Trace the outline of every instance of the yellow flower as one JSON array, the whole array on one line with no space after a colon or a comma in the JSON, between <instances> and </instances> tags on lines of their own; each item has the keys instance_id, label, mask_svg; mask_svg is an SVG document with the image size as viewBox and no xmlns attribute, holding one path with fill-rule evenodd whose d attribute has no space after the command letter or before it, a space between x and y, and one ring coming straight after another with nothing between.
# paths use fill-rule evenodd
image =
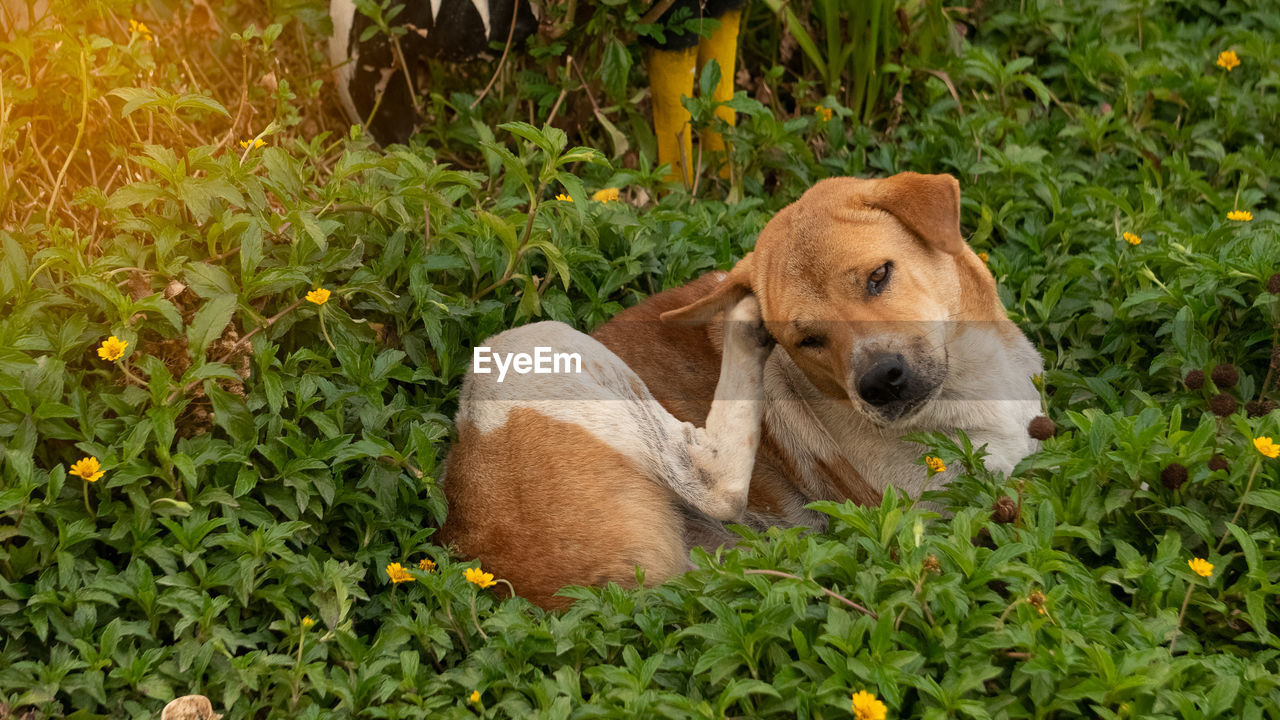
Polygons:
<instances>
[{"instance_id":1,"label":"yellow flower","mask_svg":"<svg viewBox=\"0 0 1280 720\"><path fill-rule=\"evenodd\" d=\"M1280 456L1280 444L1276 444L1271 437L1264 436L1253 439L1253 443L1256 449L1266 457L1274 459Z\"/></svg>"},{"instance_id":2,"label":"yellow flower","mask_svg":"<svg viewBox=\"0 0 1280 720\"><path fill-rule=\"evenodd\" d=\"M1228 220L1237 221L1248 222L1252 220L1252 215L1249 211L1234 210L1229 212L1227 216Z\"/></svg>"},{"instance_id":3,"label":"yellow flower","mask_svg":"<svg viewBox=\"0 0 1280 720\"><path fill-rule=\"evenodd\" d=\"M819 107L815 109L815 114L825 122L831 120L833 116L833 111L831 108L823 107Z\"/></svg>"},{"instance_id":4,"label":"yellow flower","mask_svg":"<svg viewBox=\"0 0 1280 720\"><path fill-rule=\"evenodd\" d=\"M933 456L926 456L925 462L930 471L934 473L941 473L946 471L946 465L940 458Z\"/></svg>"},{"instance_id":5,"label":"yellow flower","mask_svg":"<svg viewBox=\"0 0 1280 720\"><path fill-rule=\"evenodd\" d=\"M473 690L469 697L470 702L475 703L479 703L481 699L481 695L478 690Z\"/></svg>"},{"instance_id":6,"label":"yellow flower","mask_svg":"<svg viewBox=\"0 0 1280 720\"><path fill-rule=\"evenodd\" d=\"M572 197L564 193L560 193L555 196L555 200L567 202L571 202L573 201Z\"/></svg>"},{"instance_id":7,"label":"yellow flower","mask_svg":"<svg viewBox=\"0 0 1280 720\"><path fill-rule=\"evenodd\" d=\"M1240 65L1240 60L1234 51L1228 50L1220 53L1217 59L1216 64L1229 72Z\"/></svg>"},{"instance_id":8,"label":"yellow flower","mask_svg":"<svg viewBox=\"0 0 1280 720\"><path fill-rule=\"evenodd\" d=\"M865 691L858 691L852 695L852 708L857 720L886 720L887 714L887 706L872 694Z\"/></svg>"},{"instance_id":9,"label":"yellow flower","mask_svg":"<svg viewBox=\"0 0 1280 720\"><path fill-rule=\"evenodd\" d=\"M414 580L414 576L399 563L393 563L386 566L386 571L392 583L395 584L412 581Z\"/></svg>"},{"instance_id":10,"label":"yellow flower","mask_svg":"<svg viewBox=\"0 0 1280 720\"><path fill-rule=\"evenodd\" d=\"M304 630L308 629L315 625L315 621L309 616L305 616L301 621L301 625Z\"/></svg>"},{"instance_id":11,"label":"yellow flower","mask_svg":"<svg viewBox=\"0 0 1280 720\"><path fill-rule=\"evenodd\" d=\"M978 252L977 254L980 260L985 264L989 263L989 257L988 253L984 252Z\"/></svg>"},{"instance_id":12,"label":"yellow flower","mask_svg":"<svg viewBox=\"0 0 1280 720\"><path fill-rule=\"evenodd\" d=\"M1193 572L1202 577L1207 578L1211 576L1214 568L1213 564L1202 558L1195 558L1187 562Z\"/></svg>"},{"instance_id":13,"label":"yellow flower","mask_svg":"<svg viewBox=\"0 0 1280 720\"><path fill-rule=\"evenodd\" d=\"M83 458L72 465L70 469L70 474L78 476L89 482L95 482L101 478L105 473L101 468L98 459L92 456L88 456Z\"/></svg>"},{"instance_id":14,"label":"yellow flower","mask_svg":"<svg viewBox=\"0 0 1280 720\"><path fill-rule=\"evenodd\" d=\"M418 564L419 569L425 572L432 572L436 567L436 563L430 559L425 558L420 560Z\"/></svg>"},{"instance_id":15,"label":"yellow flower","mask_svg":"<svg viewBox=\"0 0 1280 720\"><path fill-rule=\"evenodd\" d=\"M619 201L619 188L605 188L593 194L591 198L595 201L605 203Z\"/></svg>"},{"instance_id":16,"label":"yellow flower","mask_svg":"<svg viewBox=\"0 0 1280 720\"><path fill-rule=\"evenodd\" d=\"M1138 245L1142 242L1142 238L1139 236L1129 232L1124 232L1123 237L1129 244L1134 245Z\"/></svg>"},{"instance_id":17,"label":"yellow flower","mask_svg":"<svg viewBox=\"0 0 1280 720\"><path fill-rule=\"evenodd\" d=\"M145 24L130 18L129 23L130 31L143 37L144 40L149 41L153 41L153 35L149 28Z\"/></svg>"},{"instance_id":18,"label":"yellow flower","mask_svg":"<svg viewBox=\"0 0 1280 720\"><path fill-rule=\"evenodd\" d=\"M306 294L305 299L317 305L322 305L327 302L331 294L329 290L324 288L317 288Z\"/></svg>"},{"instance_id":19,"label":"yellow flower","mask_svg":"<svg viewBox=\"0 0 1280 720\"><path fill-rule=\"evenodd\" d=\"M464 570L464 575L467 581L472 583L483 589L495 585L496 581L491 573L484 572L478 568L468 568Z\"/></svg>"},{"instance_id":20,"label":"yellow flower","mask_svg":"<svg viewBox=\"0 0 1280 720\"><path fill-rule=\"evenodd\" d=\"M113 362L123 357L125 350L128 346L128 342L119 339L113 335L103 342L97 351L99 357L105 361Z\"/></svg>"},{"instance_id":21,"label":"yellow flower","mask_svg":"<svg viewBox=\"0 0 1280 720\"><path fill-rule=\"evenodd\" d=\"M242 149L249 149L251 145L255 149L263 147L266 143L260 138L256 138L251 141L240 141L239 143Z\"/></svg>"}]
</instances>

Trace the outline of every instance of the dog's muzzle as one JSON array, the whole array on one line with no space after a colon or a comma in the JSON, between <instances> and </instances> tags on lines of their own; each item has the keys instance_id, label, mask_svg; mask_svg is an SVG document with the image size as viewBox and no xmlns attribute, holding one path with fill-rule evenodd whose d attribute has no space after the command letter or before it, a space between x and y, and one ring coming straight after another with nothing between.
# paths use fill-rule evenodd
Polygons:
<instances>
[{"instance_id":1,"label":"dog's muzzle","mask_svg":"<svg viewBox=\"0 0 1280 720\"><path fill-rule=\"evenodd\" d=\"M929 372L912 366L901 353L883 352L867 357L856 370L856 393L878 415L887 423L904 417L921 405L938 385Z\"/></svg>"}]
</instances>

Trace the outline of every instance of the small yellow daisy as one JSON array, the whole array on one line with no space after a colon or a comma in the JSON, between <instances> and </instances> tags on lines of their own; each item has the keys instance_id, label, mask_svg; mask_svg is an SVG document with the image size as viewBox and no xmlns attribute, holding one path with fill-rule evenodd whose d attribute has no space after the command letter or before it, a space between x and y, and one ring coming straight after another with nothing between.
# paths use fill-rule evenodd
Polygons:
<instances>
[{"instance_id":1,"label":"small yellow daisy","mask_svg":"<svg viewBox=\"0 0 1280 720\"><path fill-rule=\"evenodd\" d=\"M1232 210L1227 215L1228 220L1246 222L1250 222L1253 216L1249 211L1237 210Z\"/></svg>"},{"instance_id":2,"label":"small yellow daisy","mask_svg":"<svg viewBox=\"0 0 1280 720\"><path fill-rule=\"evenodd\" d=\"M555 196L555 200L567 202L573 202L572 197L564 193L560 193Z\"/></svg>"},{"instance_id":3,"label":"small yellow daisy","mask_svg":"<svg viewBox=\"0 0 1280 720\"><path fill-rule=\"evenodd\" d=\"M1254 438L1253 443L1256 449L1266 457L1274 459L1280 456L1280 444L1275 443L1271 437L1265 436Z\"/></svg>"},{"instance_id":4,"label":"small yellow daisy","mask_svg":"<svg viewBox=\"0 0 1280 720\"><path fill-rule=\"evenodd\" d=\"M989 254L985 252L978 252L977 254L980 260L985 264L989 263Z\"/></svg>"},{"instance_id":5,"label":"small yellow daisy","mask_svg":"<svg viewBox=\"0 0 1280 720\"><path fill-rule=\"evenodd\" d=\"M392 583L395 584L412 581L414 580L414 576L399 563L393 563L386 566L386 571Z\"/></svg>"},{"instance_id":6,"label":"small yellow daisy","mask_svg":"<svg viewBox=\"0 0 1280 720\"><path fill-rule=\"evenodd\" d=\"M72 465L69 471L70 474L78 476L89 482L97 482L105 473L101 468L98 459L92 456L88 456L83 458Z\"/></svg>"},{"instance_id":7,"label":"small yellow daisy","mask_svg":"<svg viewBox=\"0 0 1280 720\"><path fill-rule=\"evenodd\" d=\"M619 200L619 188L606 188L596 192L592 196L592 200L603 203L614 202Z\"/></svg>"},{"instance_id":8,"label":"small yellow daisy","mask_svg":"<svg viewBox=\"0 0 1280 720\"><path fill-rule=\"evenodd\" d=\"M140 35L145 41L150 41L154 40L152 31L143 23L130 18L129 23L131 32Z\"/></svg>"},{"instance_id":9,"label":"small yellow daisy","mask_svg":"<svg viewBox=\"0 0 1280 720\"><path fill-rule=\"evenodd\" d=\"M1135 234L1128 232L1124 232L1123 235L1124 240L1130 244L1135 246L1140 244L1142 242L1142 238Z\"/></svg>"},{"instance_id":10,"label":"small yellow daisy","mask_svg":"<svg viewBox=\"0 0 1280 720\"><path fill-rule=\"evenodd\" d=\"M260 138L256 138L250 141L240 141L239 143L242 149L248 149L252 146L255 149L263 147L266 143Z\"/></svg>"},{"instance_id":11,"label":"small yellow daisy","mask_svg":"<svg viewBox=\"0 0 1280 720\"><path fill-rule=\"evenodd\" d=\"M815 109L815 114L824 122L830 121L834 114L832 109L827 107L819 107Z\"/></svg>"},{"instance_id":12,"label":"small yellow daisy","mask_svg":"<svg viewBox=\"0 0 1280 720\"><path fill-rule=\"evenodd\" d=\"M1213 574L1214 565L1202 558L1195 558L1187 562L1193 572L1202 577L1207 578Z\"/></svg>"},{"instance_id":13,"label":"small yellow daisy","mask_svg":"<svg viewBox=\"0 0 1280 720\"><path fill-rule=\"evenodd\" d=\"M478 690L473 690L469 697L470 702L475 703L479 703L481 699L481 695Z\"/></svg>"},{"instance_id":14,"label":"small yellow daisy","mask_svg":"<svg viewBox=\"0 0 1280 720\"><path fill-rule=\"evenodd\" d=\"M478 568L468 568L464 570L464 576L467 581L472 583L483 589L495 585L496 581L491 573L484 572Z\"/></svg>"},{"instance_id":15,"label":"small yellow daisy","mask_svg":"<svg viewBox=\"0 0 1280 720\"><path fill-rule=\"evenodd\" d=\"M1241 64L1237 55L1234 51L1228 50L1220 53L1216 62L1217 66L1224 68L1229 72Z\"/></svg>"},{"instance_id":16,"label":"small yellow daisy","mask_svg":"<svg viewBox=\"0 0 1280 720\"><path fill-rule=\"evenodd\" d=\"M301 627L305 630L310 628L314 626L315 622L309 615L301 619Z\"/></svg>"},{"instance_id":17,"label":"small yellow daisy","mask_svg":"<svg viewBox=\"0 0 1280 720\"><path fill-rule=\"evenodd\" d=\"M123 356L125 351L128 346L128 342L121 340L113 335L103 342L97 351L99 357L104 360L111 362L118 360Z\"/></svg>"},{"instance_id":18,"label":"small yellow daisy","mask_svg":"<svg viewBox=\"0 0 1280 720\"><path fill-rule=\"evenodd\" d=\"M852 694L852 710L858 720L886 720L887 714L887 706L874 695L863 690Z\"/></svg>"},{"instance_id":19,"label":"small yellow daisy","mask_svg":"<svg viewBox=\"0 0 1280 720\"><path fill-rule=\"evenodd\" d=\"M932 473L941 473L946 471L946 465L942 459L934 456L926 456L925 461L926 465Z\"/></svg>"},{"instance_id":20,"label":"small yellow daisy","mask_svg":"<svg viewBox=\"0 0 1280 720\"><path fill-rule=\"evenodd\" d=\"M418 564L419 569L425 572L432 572L436 567L436 563L430 559L426 558L420 560Z\"/></svg>"},{"instance_id":21,"label":"small yellow daisy","mask_svg":"<svg viewBox=\"0 0 1280 720\"><path fill-rule=\"evenodd\" d=\"M316 288L306 294L305 299L317 305L322 305L326 303L330 297L331 293L327 288Z\"/></svg>"}]
</instances>

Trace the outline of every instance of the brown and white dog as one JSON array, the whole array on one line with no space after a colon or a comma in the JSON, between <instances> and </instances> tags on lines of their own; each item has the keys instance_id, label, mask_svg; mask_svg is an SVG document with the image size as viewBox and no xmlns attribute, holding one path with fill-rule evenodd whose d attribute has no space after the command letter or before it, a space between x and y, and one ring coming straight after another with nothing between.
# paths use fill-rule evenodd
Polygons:
<instances>
[{"instance_id":1,"label":"brown and white dog","mask_svg":"<svg viewBox=\"0 0 1280 720\"><path fill-rule=\"evenodd\" d=\"M1026 430L1040 408L1032 377L1041 371L1042 359L1003 310L991 273L960 236L960 186L951 176L905 173L878 180L840 178L821 181L768 222L755 246L729 273L715 273L653 297L619 315L589 337L561 323L541 322L500 333L479 353L463 385L457 419L459 438L448 459L444 485L449 508L441 539L513 584L516 592L547 608L568 604L555 591L568 584L634 583L636 565L645 569L645 583L659 582L687 569L689 547L733 542L723 524L825 526L824 516L804 507L817 499L876 503L889 484L916 496L945 484L948 472L932 476L919 464L920 446L899 437L918 430L965 431L976 446L987 445L987 467L1006 473L1037 447Z\"/></svg>"}]
</instances>

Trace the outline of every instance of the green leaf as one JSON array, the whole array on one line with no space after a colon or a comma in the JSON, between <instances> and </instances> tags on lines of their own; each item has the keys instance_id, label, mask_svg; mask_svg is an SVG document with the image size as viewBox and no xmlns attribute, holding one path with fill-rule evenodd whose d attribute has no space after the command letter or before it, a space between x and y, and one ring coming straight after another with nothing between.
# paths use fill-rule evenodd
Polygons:
<instances>
[{"instance_id":1,"label":"green leaf","mask_svg":"<svg viewBox=\"0 0 1280 720\"><path fill-rule=\"evenodd\" d=\"M257 431L253 416L246 405L243 398L220 388L214 380L206 380L203 386L212 406L214 424L224 430L236 443L248 443L257 438Z\"/></svg>"},{"instance_id":2,"label":"green leaf","mask_svg":"<svg viewBox=\"0 0 1280 720\"><path fill-rule=\"evenodd\" d=\"M190 355L195 362L201 362L210 343L220 337L229 324L237 306L237 298L233 295L220 295L207 300L193 317L187 328L187 335Z\"/></svg>"}]
</instances>

